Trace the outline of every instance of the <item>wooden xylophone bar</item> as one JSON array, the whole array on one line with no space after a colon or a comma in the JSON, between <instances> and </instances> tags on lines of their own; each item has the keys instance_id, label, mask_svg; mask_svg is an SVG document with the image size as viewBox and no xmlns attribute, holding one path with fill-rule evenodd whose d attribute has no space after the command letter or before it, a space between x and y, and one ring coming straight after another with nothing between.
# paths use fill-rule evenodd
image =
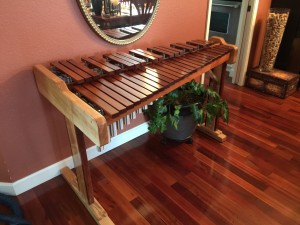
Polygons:
<instances>
[{"instance_id":1,"label":"wooden xylophone bar","mask_svg":"<svg viewBox=\"0 0 300 225\"><path fill-rule=\"evenodd\" d=\"M160 46L150 47L146 50L138 49L130 50L129 53L120 52L98 56L83 57L79 60L68 59L51 63L51 70L39 64L33 68L39 92L45 97L65 116L70 140L77 177L67 168L62 169L62 174L67 181L94 218L98 224L113 224L106 212L93 196L91 179L83 136L84 134L98 146L102 146L110 142L110 137L115 135L139 113L155 100L172 91L184 84L194 79L199 78L202 74L211 70L215 71L219 77L219 84L213 83L217 90L221 91L227 62L234 63L237 54L236 47L228 45L218 38L213 38L209 41L194 40L183 43L175 43L168 46ZM213 126L201 126L204 132L218 136L221 132L216 130L216 120Z\"/></svg>"}]
</instances>

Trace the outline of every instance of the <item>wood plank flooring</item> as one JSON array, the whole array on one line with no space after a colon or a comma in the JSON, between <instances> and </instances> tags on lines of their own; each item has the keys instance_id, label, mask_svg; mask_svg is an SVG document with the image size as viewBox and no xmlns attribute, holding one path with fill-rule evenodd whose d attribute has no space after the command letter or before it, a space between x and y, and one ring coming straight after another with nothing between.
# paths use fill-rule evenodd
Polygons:
<instances>
[{"instance_id":1,"label":"wood plank flooring","mask_svg":"<svg viewBox=\"0 0 300 225\"><path fill-rule=\"evenodd\" d=\"M197 225L224 225L228 224L243 225L300 225L300 91L285 100L255 92L249 89L229 84L225 84L224 94L230 105L230 121L228 125L221 123L220 128L228 137L227 141L220 144L198 133L193 136L193 144L184 143L180 144L171 142L166 145L160 144L160 138L146 134L90 161L90 165L95 196L108 213L116 225L161 225ZM93 220L61 177L57 177L17 197L24 211L25 217L35 225L95 225Z\"/></svg>"}]
</instances>

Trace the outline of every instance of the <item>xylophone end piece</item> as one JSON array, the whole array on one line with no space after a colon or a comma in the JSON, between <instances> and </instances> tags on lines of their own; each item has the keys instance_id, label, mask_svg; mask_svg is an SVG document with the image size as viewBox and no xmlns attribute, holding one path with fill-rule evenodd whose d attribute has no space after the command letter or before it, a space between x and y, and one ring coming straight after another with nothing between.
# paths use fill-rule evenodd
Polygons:
<instances>
[{"instance_id":1,"label":"xylophone end piece","mask_svg":"<svg viewBox=\"0 0 300 225\"><path fill-rule=\"evenodd\" d=\"M216 36L213 36L209 38L209 41L212 41L229 47L230 49L231 47L231 52L229 60L226 62L229 64L234 64L236 61L237 60L238 48L237 46L230 44L227 43L224 39L224 38Z\"/></svg>"}]
</instances>

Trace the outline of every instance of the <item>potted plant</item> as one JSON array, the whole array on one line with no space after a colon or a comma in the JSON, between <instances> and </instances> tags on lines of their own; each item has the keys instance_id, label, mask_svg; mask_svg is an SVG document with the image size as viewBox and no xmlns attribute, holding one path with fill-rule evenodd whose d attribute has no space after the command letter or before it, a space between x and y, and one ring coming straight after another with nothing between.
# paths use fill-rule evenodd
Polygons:
<instances>
[{"instance_id":1,"label":"potted plant","mask_svg":"<svg viewBox=\"0 0 300 225\"><path fill-rule=\"evenodd\" d=\"M229 114L227 102L220 97L218 93L193 80L183 85L164 96L154 101L144 112L145 114L149 116L148 128L151 133L161 133L165 138L180 141L186 141L184 140L192 141L191 137L198 123L199 124L203 124L203 122L210 123L215 118L223 117L222 118L224 122L228 122L228 114Z\"/></svg>"}]
</instances>

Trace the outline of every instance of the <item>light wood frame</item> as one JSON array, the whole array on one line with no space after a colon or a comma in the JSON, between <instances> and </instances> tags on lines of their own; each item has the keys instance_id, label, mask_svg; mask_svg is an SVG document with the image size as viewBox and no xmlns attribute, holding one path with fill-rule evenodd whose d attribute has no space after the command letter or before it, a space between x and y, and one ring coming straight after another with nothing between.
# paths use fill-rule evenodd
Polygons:
<instances>
[{"instance_id":1,"label":"light wood frame","mask_svg":"<svg viewBox=\"0 0 300 225\"><path fill-rule=\"evenodd\" d=\"M72 152L76 172L76 176L69 168L63 168L61 172L63 176L95 220L97 224L106 225L110 225L114 224L105 210L94 197L85 144L84 141L84 134L98 146L102 146L106 144L110 141L107 128L108 121L104 117L74 94L70 91L65 83L47 68L42 65L36 65L33 70L39 92L49 101L65 116ZM227 62L234 63L236 59L237 49L235 46L231 46L232 52L221 57L209 64L203 67L196 72L188 76L143 102L143 105L139 105L131 109L134 111L141 107L170 92L190 81L198 78L208 71L212 70L216 78L212 85L216 91L222 94L226 70ZM199 126L198 129L215 139L221 142L226 141L226 136L221 131L217 130L217 126L218 120L216 120L210 125ZM213 37L213 40L222 44L226 44L223 38Z\"/></svg>"}]
</instances>

